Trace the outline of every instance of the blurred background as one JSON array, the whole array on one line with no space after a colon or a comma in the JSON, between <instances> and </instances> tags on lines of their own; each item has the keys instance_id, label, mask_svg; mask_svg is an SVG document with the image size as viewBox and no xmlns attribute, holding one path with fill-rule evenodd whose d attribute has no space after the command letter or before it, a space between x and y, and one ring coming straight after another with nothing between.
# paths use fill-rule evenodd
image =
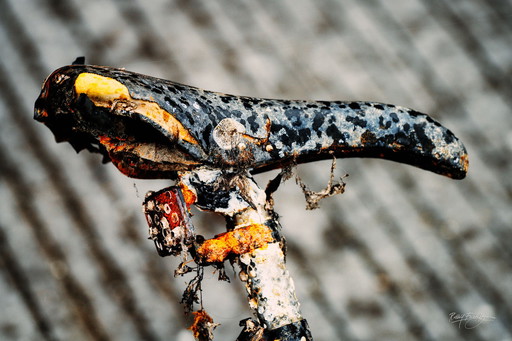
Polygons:
<instances>
[{"instance_id":1,"label":"blurred background","mask_svg":"<svg viewBox=\"0 0 512 341\"><path fill-rule=\"evenodd\" d=\"M271 98L378 101L406 106L432 115L462 139L470 155L469 177L459 182L405 165L380 160L338 159L337 177L346 175L346 193L323 201L319 210L306 211L302 191L291 179L274 195L288 245L288 263L304 313L317 340L512 340L512 72L512 5L511 1L386 0L285 0L281 1L113 0L0 0L0 340L193 340L186 328L191 324L179 302L188 277L172 278L178 259L160 258L148 236L140 205L146 192L170 185L169 181L144 181L127 178L96 155L83 152L77 155L69 144L56 144L50 131L32 119L33 105L45 77L53 70L85 55L87 63L118 67L221 92ZM216 282L217 275L207 268L203 289L204 307L221 326L216 329L216 340L234 340L240 331L239 320L250 316L243 287L233 269L227 267L232 283ZM313 191L324 188L329 178L330 161L298 167L302 179ZM208 237L225 230L222 220L195 211L194 222L200 233ZM482 318L454 323L452 314L477 314ZM257 178L262 186L274 173Z\"/></svg>"}]
</instances>

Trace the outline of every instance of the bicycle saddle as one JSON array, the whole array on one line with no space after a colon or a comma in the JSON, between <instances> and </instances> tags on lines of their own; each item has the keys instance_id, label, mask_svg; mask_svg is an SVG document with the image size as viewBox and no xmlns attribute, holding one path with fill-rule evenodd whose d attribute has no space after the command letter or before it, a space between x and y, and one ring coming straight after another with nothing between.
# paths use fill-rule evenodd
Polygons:
<instances>
[{"instance_id":1,"label":"bicycle saddle","mask_svg":"<svg viewBox=\"0 0 512 341\"><path fill-rule=\"evenodd\" d=\"M58 141L67 141L78 151L85 149L103 154L105 160L111 160L121 172L131 177L142 178L175 178L178 171L192 170L199 167L242 169L255 173L284 166L291 163L300 163L335 157L371 157L382 158L412 165L456 179L464 179L469 165L465 147L452 132L427 115L410 109L394 105L369 102L318 101L265 99L217 93L120 69L87 65L69 65L55 70L44 82L41 93L35 104L35 119L44 123L51 129Z\"/></svg>"}]
</instances>

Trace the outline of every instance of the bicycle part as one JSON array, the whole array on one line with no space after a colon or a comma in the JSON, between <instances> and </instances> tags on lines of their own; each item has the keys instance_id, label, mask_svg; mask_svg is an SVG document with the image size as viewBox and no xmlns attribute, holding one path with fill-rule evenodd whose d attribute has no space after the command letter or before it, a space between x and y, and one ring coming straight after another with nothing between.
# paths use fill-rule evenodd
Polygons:
<instances>
[{"instance_id":1,"label":"bicycle part","mask_svg":"<svg viewBox=\"0 0 512 341\"><path fill-rule=\"evenodd\" d=\"M47 78L35 106L35 119L45 123L54 133L58 141L69 141L77 151L85 149L103 154L105 160L110 160L126 175L139 178L176 178L176 171L188 171L204 166L214 169L235 168L249 169L254 173L282 167L287 164L309 162L333 157L378 157L416 166L457 179L464 178L468 165L467 153L463 145L452 132L427 115L403 107L372 102L312 101L275 100L220 94L115 68L84 65L70 65L56 70Z\"/></svg>"},{"instance_id":2,"label":"bicycle part","mask_svg":"<svg viewBox=\"0 0 512 341\"><path fill-rule=\"evenodd\" d=\"M285 241L281 234L277 215L273 211L271 194L288 174L282 174L268 186L266 193L257 186L251 175L271 169L333 157L377 157L412 165L457 179L465 178L468 167L468 157L463 145L452 132L430 117L414 110L389 104L364 102L278 100L228 95L208 91L115 68L85 65L69 65L54 71L45 81L40 95L35 104L34 118L50 127L58 142L67 141L78 151L85 149L102 154L105 161L111 161L125 175L138 178L160 178L177 179L179 188L173 188L154 193L144 202L151 234L160 255L175 254L188 250L199 265L218 264L227 259L237 262L242 270L240 274L249 294L249 302L258 320L244 320L239 340L312 340L307 324L301 315L292 280L285 267ZM228 232L211 239L194 238L194 229L189 220L188 207L191 203L201 209L220 214L226 217ZM215 324L207 314L198 316L195 327L198 335L209 339ZM343 191L343 184L330 184L326 190L310 196L312 207L318 198ZM200 272L187 295L188 301L193 302L202 277Z\"/></svg>"}]
</instances>

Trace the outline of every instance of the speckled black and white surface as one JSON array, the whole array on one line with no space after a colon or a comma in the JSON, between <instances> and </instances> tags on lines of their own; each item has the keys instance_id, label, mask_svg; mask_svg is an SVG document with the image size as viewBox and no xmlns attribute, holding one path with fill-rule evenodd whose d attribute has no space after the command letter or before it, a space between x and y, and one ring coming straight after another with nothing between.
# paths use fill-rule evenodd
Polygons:
<instances>
[{"instance_id":1,"label":"speckled black and white surface","mask_svg":"<svg viewBox=\"0 0 512 341\"><path fill-rule=\"evenodd\" d=\"M464 142L470 158L469 176L458 182L414 167L373 159L338 159L337 177L349 173L345 194L322 201L320 210L306 211L302 191L291 179L273 195L288 243L287 263L306 317L316 340L510 340L512 336L512 287L511 132L511 5L507 2L419 0L409 1L304 0L266 1L117 1L113 0L67 1L0 1L0 249L2 264L0 271L0 339L5 340L192 340L185 328L190 322L178 304L185 282L170 275L180 260L159 257L149 239L141 205L146 191L168 187L169 181L129 179L110 164L102 165L100 156L84 152L77 155L69 144L56 144L50 131L31 118L42 81L55 69L71 62L78 56L86 56L87 63L117 67L223 93L269 98L390 103L430 114ZM233 274L231 284L216 282L217 274L208 274L204 289L204 307L221 326L216 330L218 340L232 340L239 334L238 320L250 316L242 286ZM330 161L298 167L301 178L313 190L322 190L329 178ZM195 211L194 222L199 234L212 235L223 231L223 222ZM452 313L473 313L493 317L472 329L449 320ZM223 144L222 129L213 135ZM257 179L263 186L268 179L258 174Z\"/></svg>"},{"instance_id":2,"label":"speckled black and white surface","mask_svg":"<svg viewBox=\"0 0 512 341\"><path fill-rule=\"evenodd\" d=\"M318 101L270 99L222 94L115 68L84 65L70 65L58 69L48 77L36 102L34 118L48 125L59 142L68 141L79 151L85 149L102 153L107 160L111 157L107 151L94 147L103 144L100 139L106 137L123 144L153 146L140 152L138 147L133 147L131 152L121 158L129 160L121 163L133 162L131 176L138 178L152 178L175 179L177 171L203 167L223 169L238 168L256 172L283 167L292 163L297 164L336 157L373 157L397 161L419 167L458 179L465 178L468 162L467 152L461 141L449 130L426 114L396 105L370 102ZM110 99L110 94L96 94L91 98L75 91L77 79L83 74L97 75L127 89L129 99ZM136 101L153 104L164 110L157 118L139 113ZM169 116L177 122L171 127L163 115ZM179 149L182 162L172 155ZM179 137L178 130L184 130L184 138ZM162 156L153 157L156 149ZM95 104L104 96L104 103ZM156 160L146 167L147 160ZM163 157L164 152L171 157Z\"/></svg>"}]
</instances>

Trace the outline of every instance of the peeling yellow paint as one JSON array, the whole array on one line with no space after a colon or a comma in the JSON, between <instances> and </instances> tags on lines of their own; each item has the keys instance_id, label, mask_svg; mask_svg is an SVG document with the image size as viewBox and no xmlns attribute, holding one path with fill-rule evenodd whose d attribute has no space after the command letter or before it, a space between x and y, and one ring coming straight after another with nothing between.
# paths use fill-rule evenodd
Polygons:
<instances>
[{"instance_id":1,"label":"peeling yellow paint","mask_svg":"<svg viewBox=\"0 0 512 341\"><path fill-rule=\"evenodd\" d=\"M262 224L255 224L236 229L219 235L214 238L206 240L196 251L199 257L206 262L222 262L231 254L240 255L254 250L260 248L264 248L268 243L273 242L272 232L271 232L270 228Z\"/></svg>"},{"instance_id":2,"label":"peeling yellow paint","mask_svg":"<svg viewBox=\"0 0 512 341\"><path fill-rule=\"evenodd\" d=\"M108 101L112 102L115 100L130 98L129 92L126 86L114 79L90 73L81 73L75 81L75 90L77 94L86 94L93 102L100 101Z\"/></svg>"},{"instance_id":3,"label":"peeling yellow paint","mask_svg":"<svg viewBox=\"0 0 512 341\"><path fill-rule=\"evenodd\" d=\"M97 106L114 109L117 108L122 108L136 113L147 118L169 132L177 138L192 144L198 144L197 140L188 131L174 116L162 108L156 103L151 101L136 99L132 98L127 87L115 79L91 73L81 73L77 78L74 85L77 95L84 94Z\"/></svg>"}]
</instances>

